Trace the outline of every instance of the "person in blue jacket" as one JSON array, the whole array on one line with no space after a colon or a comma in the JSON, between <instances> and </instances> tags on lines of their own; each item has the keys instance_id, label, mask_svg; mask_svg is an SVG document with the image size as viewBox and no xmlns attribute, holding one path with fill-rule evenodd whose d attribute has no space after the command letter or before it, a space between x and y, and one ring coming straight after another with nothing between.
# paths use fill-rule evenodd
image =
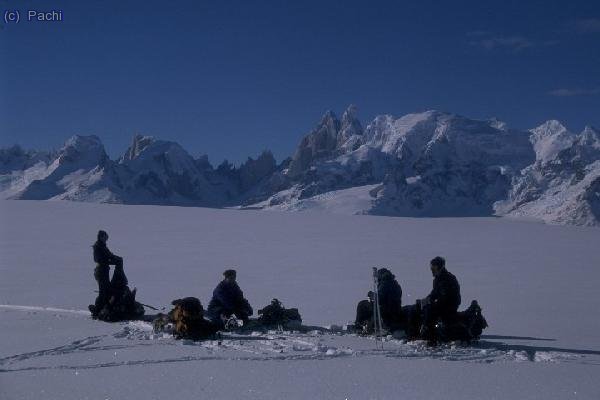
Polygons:
<instances>
[{"instance_id":1,"label":"person in blue jacket","mask_svg":"<svg viewBox=\"0 0 600 400\"><path fill-rule=\"evenodd\" d=\"M402 290L400 285L395 278L394 274L386 268L377 269L377 276L378 286L377 286L379 306L381 317L384 327L388 329L390 333L403 328L402 297Z\"/></svg>"},{"instance_id":2,"label":"person in blue jacket","mask_svg":"<svg viewBox=\"0 0 600 400\"><path fill-rule=\"evenodd\" d=\"M236 281L237 272L231 268L223 272L224 278L217 286L214 290L212 298L208 306L207 313L208 318L215 324L222 328L225 321L233 315L245 322L247 321L249 316L253 314L253 310L249 303L244 297L243 293Z\"/></svg>"}]
</instances>

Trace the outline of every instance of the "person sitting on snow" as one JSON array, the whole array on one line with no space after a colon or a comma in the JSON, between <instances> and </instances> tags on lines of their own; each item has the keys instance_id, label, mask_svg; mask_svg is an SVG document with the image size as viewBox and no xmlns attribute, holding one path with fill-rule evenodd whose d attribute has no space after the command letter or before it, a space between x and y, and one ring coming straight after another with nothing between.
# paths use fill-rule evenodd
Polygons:
<instances>
[{"instance_id":1,"label":"person sitting on snow","mask_svg":"<svg viewBox=\"0 0 600 400\"><path fill-rule=\"evenodd\" d=\"M217 286L214 290L212 298L208 306L207 313L208 318L215 324L221 328L223 328L226 321L233 315L245 322L247 322L249 316L253 314L253 310L249 303L244 297L243 293L236 281L236 270L229 269L223 272L224 278Z\"/></svg>"},{"instance_id":2,"label":"person sitting on snow","mask_svg":"<svg viewBox=\"0 0 600 400\"><path fill-rule=\"evenodd\" d=\"M431 271L434 278L432 291L426 298L421 301L423 320L421 331L421 335L425 338L431 337L435 325L438 321L447 322L452 321L456 316L458 308L461 302L460 286L456 277L445 268L445 259L438 256L431 260L430 265Z\"/></svg>"},{"instance_id":3,"label":"person sitting on snow","mask_svg":"<svg viewBox=\"0 0 600 400\"><path fill-rule=\"evenodd\" d=\"M367 295L368 299L361 300L357 305L355 322L354 325L356 330L365 333L369 333L373 331L373 315L374 305L373 301L374 297L374 293L370 290Z\"/></svg>"},{"instance_id":4,"label":"person sitting on snow","mask_svg":"<svg viewBox=\"0 0 600 400\"><path fill-rule=\"evenodd\" d=\"M392 332L403 328L402 299L402 290L394 275L386 268L377 269L378 288L377 286L379 307L382 322L385 328Z\"/></svg>"}]
</instances>

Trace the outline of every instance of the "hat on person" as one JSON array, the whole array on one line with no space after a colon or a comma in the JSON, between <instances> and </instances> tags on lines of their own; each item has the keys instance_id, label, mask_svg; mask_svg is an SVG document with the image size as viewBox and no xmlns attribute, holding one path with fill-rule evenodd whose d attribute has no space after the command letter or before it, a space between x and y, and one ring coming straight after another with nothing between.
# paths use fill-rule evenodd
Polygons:
<instances>
[{"instance_id":1,"label":"hat on person","mask_svg":"<svg viewBox=\"0 0 600 400\"><path fill-rule=\"evenodd\" d=\"M236 274L236 270L232 269L228 269L223 272L223 276L226 278L235 278L237 273Z\"/></svg>"},{"instance_id":2,"label":"hat on person","mask_svg":"<svg viewBox=\"0 0 600 400\"><path fill-rule=\"evenodd\" d=\"M437 256L430 261L430 265L439 267L440 268L444 268L445 266L445 260L444 258L440 256Z\"/></svg>"}]
</instances>

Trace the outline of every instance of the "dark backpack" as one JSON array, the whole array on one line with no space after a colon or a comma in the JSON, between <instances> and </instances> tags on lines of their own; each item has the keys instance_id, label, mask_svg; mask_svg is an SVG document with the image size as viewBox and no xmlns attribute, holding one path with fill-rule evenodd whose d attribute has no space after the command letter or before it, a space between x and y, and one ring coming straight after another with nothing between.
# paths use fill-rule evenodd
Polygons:
<instances>
[{"instance_id":1,"label":"dark backpack","mask_svg":"<svg viewBox=\"0 0 600 400\"><path fill-rule=\"evenodd\" d=\"M202 340L212 338L217 331L217 327L210 322L204 319L204 309L199 299L192 297L186 297L186 298L174 300L171 304L175 306L169 313L169 318L173 324L173 334L176 338L181 339Z\"/></svg>"},{"instance_id":2,"label":"dark backpack","mask_svg":"<svg viewBox=\"0 0 600 400\"><path fill-rule=\"evenodd\" d=\"M278 299L272 299L271 304L258 311L259 316L258 320L260 324L267 328L271 327L273 328L281 326L284 327L290 323L294 323L299 325L302 323L302 319L297 308L285 309Z\"/></svg>"}]
</instances>

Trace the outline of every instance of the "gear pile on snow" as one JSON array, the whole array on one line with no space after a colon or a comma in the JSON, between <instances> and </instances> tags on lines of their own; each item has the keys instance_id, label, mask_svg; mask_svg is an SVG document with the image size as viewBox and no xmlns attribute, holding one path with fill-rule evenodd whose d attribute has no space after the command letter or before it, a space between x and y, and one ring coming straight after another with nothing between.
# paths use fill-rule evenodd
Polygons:
<instances>
[{"instance_id":1,"label":"gear pile on snow","mask_svg":"<svg viewBox=\"0 0 600 400\"><path fill-rule=\"evenodd\" d=\"M115 322L119 321L140 319L145 313L143 305L135 300L136 292L136 288L132 291L127 287L123 292L113 295L105 306L100 310L96 310L94 305L90 305L89 309L95 319L110 322Z\"/></svg>"},{"instance_id":2,"label":"gear pile on snow","mask_svg":"<svg viewBox=\"0 0 600 400\"><path fill-rule=\"evenodd\" d=\"M250 319L244 322L233 315L227 320L221 328L204 317L204 310L200 300L192 296L172 301L174 308L167 314L159 314L153 321L154 332L171 333L176 339L185 339L197 341L215 338L219 330L229 331L241 333L253 331L265 331L270 329L293 330L302 329L302 319L297 308L285 309L279 300L273 299L271 303L259 311L260 318Z\"/></svg>"},{"instance_id":3,"label":"gear pile on snow","mask_svg":"<svg viewBox=\"0 0 600 400\"><path fill-rule=\"evenodd\" d=\"M258 311L259 316L258 321L263 327L268 328L297 329L302 323L302 319L297 308L286 309L278 299L274 298L271 302L271 304Z\"/></svg>"},{"instance_id":4,"label":"gear pile on snow","mask_svg":"<svg viewBox=\"0 0 600 400\"><path fill-rule=\"evenodd\" d=\"M208 320L204 319L204 310L200 300L194 297L186 297L181 299L177 299L172 302L174 308L166 315L160 314L153 322L155 332L171 332L176 339L201 340L214 338L218 328Z\"/></svg>"},{"instance_id":5,"label":"gear pile on snow","mask_svg":"<svg viewBox=\"0 0 600 400\"><path fill-rule=\"evenodd\" d=\"M479 339L484 329L488 327L487 321L482 314L482 309L477 301L473 300L468 308L464 311L456 313L453 318L449 318L445 321L440 320L436 323L435 328L432 332L425 332L421 329L422 325L422 313L421 302L419 301L414 305L402 307L406 323L404 331L408 340L427 340L431 342L465 341L468 342Z\"/></svg>"},{"instance_id":6,"label":"gear pile on snow","mask_svg":"<svg viewBox=\"0 0 600 400\"><path fill-rule=\"evenodd\" d=\"M137 288L131 290L128 285L128 281L122 267L115 269L110 285L110 296L107 303L100 308L95 305L88 305L93 318L109 322L115 322L119 321L140 319L144 314L145 310L143 305L136 301Z\"/></svg>"}]
</instances>

